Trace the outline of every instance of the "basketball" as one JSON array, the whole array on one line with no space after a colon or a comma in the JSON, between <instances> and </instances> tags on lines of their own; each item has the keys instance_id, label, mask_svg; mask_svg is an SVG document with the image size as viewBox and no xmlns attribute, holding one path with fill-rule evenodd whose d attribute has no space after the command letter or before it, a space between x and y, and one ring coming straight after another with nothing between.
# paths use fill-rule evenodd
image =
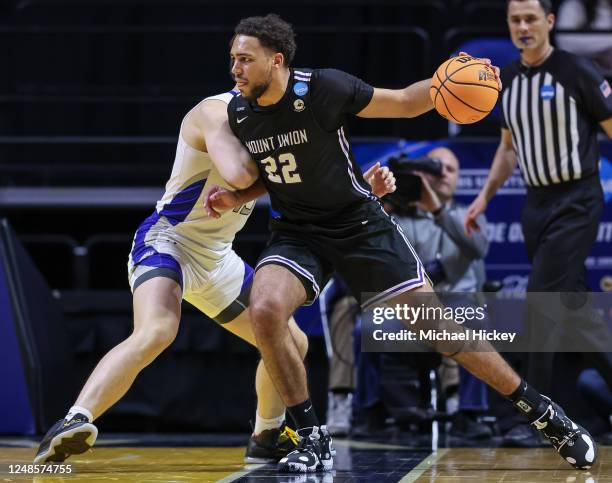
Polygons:
<instances>
[{"instance_id":1,"label":"basketball","mask_svg":"<svg viewBox=\"0 0 612 483\"><path fill-rule=\"evenodd\" d=\"M499 88L493 68L481 60L465 55L450 58L438 68L431 80L430 95L435 108L440 115L450 121L460 124L470 124L482 120L494 107L498 98Z\"/></svg>"}]
</instances>

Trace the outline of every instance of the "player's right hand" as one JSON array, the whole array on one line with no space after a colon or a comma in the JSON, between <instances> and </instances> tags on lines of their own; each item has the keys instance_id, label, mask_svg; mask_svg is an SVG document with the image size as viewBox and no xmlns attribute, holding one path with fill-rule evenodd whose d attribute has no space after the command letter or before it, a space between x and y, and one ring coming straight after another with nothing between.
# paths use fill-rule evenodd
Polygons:
<instances>
[{"instance_id":1,"label":"player's right hand","mask_svg":"<svg viewBox=\"0 0 612 483\"><path fill-rule=\"evenodd\" d=\"M477 218L486 211L487 205L488 204L485 198L479 194L469 207L466 213L464 220L464 229L467 236L471 235L475 231L480 232L481 228L477 222Z\"/></svg>"},{"instance_id":2,"label":"player's right hand","mask_svg":"<svg viewBox=\"0 0 612 483\"><path fill-rule=\"evenodd\" d=\"M236 193L216 185L213 185L206 195L204 202L204 206L209 216L213 218L220 218L223 212L230 210L236 207L238 203L238 197Z\"/></svg>"}]
</instances>

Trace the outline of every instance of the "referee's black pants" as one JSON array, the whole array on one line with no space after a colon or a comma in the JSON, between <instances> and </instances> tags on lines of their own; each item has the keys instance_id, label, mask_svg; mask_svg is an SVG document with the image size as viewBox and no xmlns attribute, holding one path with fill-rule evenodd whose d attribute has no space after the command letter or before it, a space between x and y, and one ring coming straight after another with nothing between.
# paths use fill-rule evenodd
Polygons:
<instances>
[{"instance_id":1,"label":"referee's black pants","mask_svg":"<svg viewBox=\"0 0 612 483\"><path fill-rule=\"evenodd\" d=\"M532 267L528 282L528 292L586 292L587 288L585 261L596 239L600 220L604 206L603 193L598 174L588 178L542 188L529 188L522 214L522 227L527 251ZM525 374L529 383L545 394L551 394L555 344L546 344L554 328L545 321L553 313L560 313L553 307L538 307L537 296L534 295L536 308L530 307L526 319L526 330L533 349L527 355ZM590 364L598 370L612 389L612 357L610 352L584 352ZM579 324L572 333L573 337L596 339L595 330L605 331L605 327L589 327L589 321L569 321L574 324ZM553 325L560 321L550 320Z\"/></svg>"}]
</instances>

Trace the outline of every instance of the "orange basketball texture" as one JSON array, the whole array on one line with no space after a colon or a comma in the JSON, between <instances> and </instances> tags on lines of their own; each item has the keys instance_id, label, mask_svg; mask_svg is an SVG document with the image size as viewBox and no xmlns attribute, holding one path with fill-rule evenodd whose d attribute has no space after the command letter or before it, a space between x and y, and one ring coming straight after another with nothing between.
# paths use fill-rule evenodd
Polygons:
<instances>
[{"instance_id":1,"label":"orange basketball texture","mask_svg":"<svg viewBox=\"0 0 612 483\"><path fill-rule=\"evenodd\" d=\"M493 68L481 60L468 56L458 56L448 60L441 65L432 77L430 89L430 95L435 108L441 116L450 121L460 124L471 124L483 119L494 107L498 99L499 89Z\"/></svg>"}]
</instances>

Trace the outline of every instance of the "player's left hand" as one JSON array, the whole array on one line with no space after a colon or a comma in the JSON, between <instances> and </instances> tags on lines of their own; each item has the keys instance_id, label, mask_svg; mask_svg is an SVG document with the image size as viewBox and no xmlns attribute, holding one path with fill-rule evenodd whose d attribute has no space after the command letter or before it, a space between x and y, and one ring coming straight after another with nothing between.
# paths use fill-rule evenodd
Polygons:
<instances>
[{"instance_id":1,"label":"player's left hand","mask_svg":"<svg viewBox=\"0 0 612 483\"><path fill-rule=\"evenodd\" d=\"M500 93L502 89L502 84L500 74L500 68L492 64L491 59L487 58L477 58L482 61L493 69L495 76L498 82L499 89ZM459 55L462 56L467 56L474 57L469 54L465 52L460 52Z\"/></svg>"},{"instance_id":2,"label":"player's left hand","mask_svg":"<svg viewBox=\"0 0 612 483\"><path fill-rule=\"evenodd\" d=\"M433 212L438 210L442 205L442 204L438 196L431 186L427 177L424 173L416 171L412 173L420 178L422 183L421 194L421 198L416 204L419 208L425 211L429 212Z\"/></svg>"},{"instance_id":3,"label":"player's left hand","mask_svg":"<svg viewBox=\"0 0 612 483\"><path fill-rule=\"evenodd\" d=\"M220 218L223 212L227 211L236 207L238 203L238 198L236 192L228 190L219 186L215 185L208 191L204 200L204 206L209 216L213 218Z\"/></svg>"},{"instance_id":4,"label":"player's left hand","mask_svg":"<svg viewBox=\"0 0 612 483\"><path fill-rule=\"evenodd\" d=\"M363 176L366 181L370 184L373 194L380 198L396 190L396 182L395 177L392 171L390 171L388 167L381 167L380 162L377 162L365 172Z\"/></svg>"}]
</instances>

